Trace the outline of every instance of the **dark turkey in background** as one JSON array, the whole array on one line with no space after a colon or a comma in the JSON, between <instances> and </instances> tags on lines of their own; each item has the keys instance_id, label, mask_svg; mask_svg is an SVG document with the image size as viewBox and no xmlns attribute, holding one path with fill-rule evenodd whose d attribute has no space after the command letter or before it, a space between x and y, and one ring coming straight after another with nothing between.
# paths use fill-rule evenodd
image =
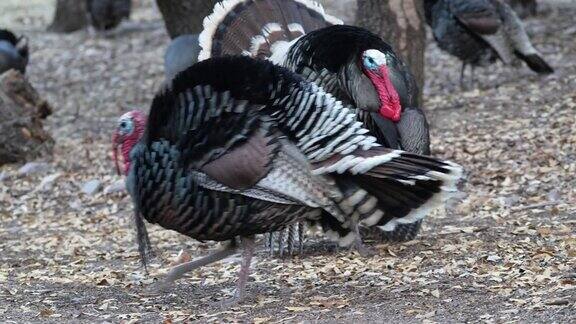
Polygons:
<instances>
[{"instance_id":1,"label":"dark turkey in background","mask_svg":"<svg viewBox=\"0 0 576 324\"><path fill-rule=\"evenodd\" d=\"M0 74L1 74L11 69L14 69L24 74L29 60L29 51L26 37L17 38L14 33L6 29L0 29Z\"/></svg>"},{"instance_id":2,"label":"dark turkey in background","mask_svg":"<svg viewBox=\"0 0 576 324\"><path fill-rule=\"evenodd\" d=\"M531 16L536 16L538 13L538 5L536 0L507 0L507 2L522 19L527 18Z\"/></svg>"},{"instance_id":3,"label":"dark turkey in background","mask_svg":"<svg viewBox=\"0 0 576 324\"><path fill-rule=\"evenodd\" d=\"M110 30L118 26L123 19L128 19L131 11L131 0L87 0L87 7L90 24L97 30L102 31Z\"/></svg>"},{"instance_id":4,"label":"dark turkey in background","mask_svg":"<svg viewBox=\"0 0 576 324\"><path fill-rule=\"evenodd\" d=\"M553 68L548 64L532 44L518 15L505 3L499 0L425 0L426 23L431 27L435 39L439 47L450 54L459 58L463 64L461 74L461 82L463 86L465 67L470 64L473 68L479 66L487 66L499 60L506 64L518 65L521 60L531 69L540 74L549 74L554 72Z\"/></svg>"}]
</instances>

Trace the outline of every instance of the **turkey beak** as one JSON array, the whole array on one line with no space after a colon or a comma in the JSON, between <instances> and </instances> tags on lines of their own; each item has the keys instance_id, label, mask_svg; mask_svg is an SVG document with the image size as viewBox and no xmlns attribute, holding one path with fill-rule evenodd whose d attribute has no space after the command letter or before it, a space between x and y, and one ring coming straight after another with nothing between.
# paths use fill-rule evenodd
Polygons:
<instances>
[{"instance_id":1,"label":"turkey beak","mask_svg":"<svg viewBox=\"0 0 576 324\"><path fill-rule=\"evenodd\" d=\"M121 175L121 171L120 169L118 157L119 143L119 138L118 133L114 133L112 141L113 145L113 158L115 163L116 169L118 175Z\"/></svg>"}]
</instances>

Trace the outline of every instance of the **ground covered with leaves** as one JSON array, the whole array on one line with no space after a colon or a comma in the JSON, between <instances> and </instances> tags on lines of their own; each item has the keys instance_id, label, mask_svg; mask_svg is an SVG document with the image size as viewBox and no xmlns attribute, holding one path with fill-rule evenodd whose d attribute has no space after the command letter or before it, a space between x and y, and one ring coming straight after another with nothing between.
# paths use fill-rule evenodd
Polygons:
<instances>
[{"instance_id":1,"label":"ground covered with leaves","mask_svg":"<svg viewBox=\"0 0 576 324\"><path fill-rule=\"evenodd\" d=\"M544 14L526 22L535 44L556 69L556 74L541 78L524 67L518 69L497 65L476 71L476 85L465 92L458 87L459 63L430 44L427 50L426 109L432 127L433 154L459 162L469 173L464 194L444 211L427 218L420 237L405 244L376 244L377 256L364 258L351 251L322 252L326 242L316 242L301 256L283 260L271 259L263 251L256 256L246 301L233 308L221 308L217 302L231 295L238 268L238 257L198 270L179 282L170 293L151 295L146 289L165 273L181 249L188 250L193 258L214 250L214 244L200 243L154 226L149 227L157 256L152 262L149 275L140 267L131 220L131 205L111 162L111 134L120 113L133 108L147 109L153 96L163 81L162 55L168 42L160 17L149 1L136 6L133 19L111 34L92 36L84 32L61 36L43 32L50 20L49 1L2 1L0 23L29 35L32 55L27 76L42 95L53 105L55 112L46 125L57 141L55 157L31 164L0 167L0 322L126 322L226 321L273 322L292 321L331 322L337 321L428 322L572 322L576 317L576 44L576 5L561 1L544 2Z\"/></svg>"}]
</instances>

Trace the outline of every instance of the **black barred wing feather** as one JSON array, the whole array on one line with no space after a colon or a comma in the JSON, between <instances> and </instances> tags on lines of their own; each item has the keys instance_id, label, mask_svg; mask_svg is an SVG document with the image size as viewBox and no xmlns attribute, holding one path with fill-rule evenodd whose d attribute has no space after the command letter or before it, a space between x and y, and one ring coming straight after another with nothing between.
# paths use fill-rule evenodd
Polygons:
<instances>
[{"instance_id":1,"label":"black barred wing feather","mask_svg":"<svg viewBox=\"0 0 576 324\"><path fill-rule=\"evenodd\" d=\"M402 151L382 148L373 148L367 151L359 150L345 156L335 155L331 159L316 164L315 174L331 173L338 183L347 188L344 192L348 192L344 199L348 207L352 206L361 219L361 225L368 227L378 226L383 232L392 232L399 226L403 224L418 223L427 213L443 204L457 189L457 185L463 175L460 166L453 163L413 154Z\"/></svg>"}]
</instances>

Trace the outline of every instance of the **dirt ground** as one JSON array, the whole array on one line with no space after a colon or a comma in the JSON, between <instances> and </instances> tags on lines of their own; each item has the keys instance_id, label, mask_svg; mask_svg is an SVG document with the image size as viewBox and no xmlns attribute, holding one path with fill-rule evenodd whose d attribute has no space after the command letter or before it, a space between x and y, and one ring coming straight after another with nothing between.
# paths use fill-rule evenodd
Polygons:
<instances>
[{"instance_id":1,"label":"dirt ground","mask_svg":"<svg viewBox=\"0 0 576 324\"><path fill-rule=\"evenodd\" d=\"M284 260L272 259L262 252L255 258L247 300L234 308L221 308L217 302L231 295L238 267L236 257L200 270L179 281L171 293L149 295L145 289L162 276L183 246L195 257L205 254L215 246L196 242L154 226L149 226L157 255L147 275L140 266L131 224L130 199L116 189L121 178L114 173L110 137L120 112L135 108L146 109L163 79L162 56L169 39L150 0L137 4L132 20L110 35L92 36L83 31L68 35L51 34L44 31L50 19L52 1L1 1L0 23L29 36L32 55L27 77L55 109L46 126L57 139L55 156L26 175L18 165L0 167L0 322L77 322L239 322L507 322L576 323L576 94L576 3L565 1L543 1L543 14L526 22L533 41L557 71L552 76L540 77L527 69L497 66L476 70L476 86L465 92L458 87L459 63L430 44L427 50L426 110L432 126L433 154L459 162L468 170L467 193L445 210L427 218L421 236L405 244L379 244L376 257L364 258L350 251L323 252L324 241L312 243L302 256ZM87 183L93 179L97 190L89 194Z\"/></svg>"}]
</instances>

